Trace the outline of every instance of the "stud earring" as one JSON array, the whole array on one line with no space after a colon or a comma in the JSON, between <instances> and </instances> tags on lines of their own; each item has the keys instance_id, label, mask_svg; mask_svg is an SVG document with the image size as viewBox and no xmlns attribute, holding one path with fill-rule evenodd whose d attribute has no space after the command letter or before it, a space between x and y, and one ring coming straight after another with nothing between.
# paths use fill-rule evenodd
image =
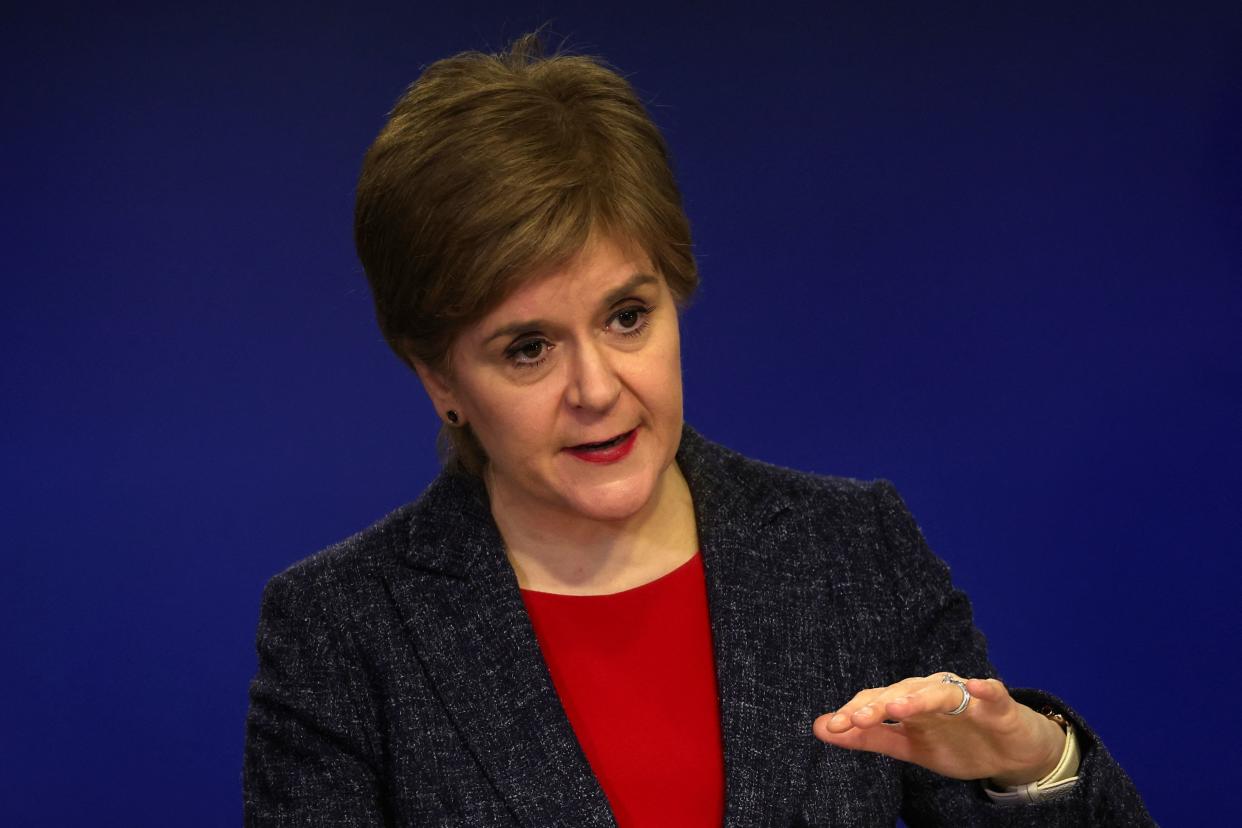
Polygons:
<instances>
[{"instance_id":1,"label":"stud earring","mask_svg":"<svg viewBox=\"0 0 1242 828\"><path fill-rule=\"evenodd\" d=\"M454 425L458 424L459 420L459 416L455 410L446 410L446 416L450 423Z\"/></svg>"}]
</instances>

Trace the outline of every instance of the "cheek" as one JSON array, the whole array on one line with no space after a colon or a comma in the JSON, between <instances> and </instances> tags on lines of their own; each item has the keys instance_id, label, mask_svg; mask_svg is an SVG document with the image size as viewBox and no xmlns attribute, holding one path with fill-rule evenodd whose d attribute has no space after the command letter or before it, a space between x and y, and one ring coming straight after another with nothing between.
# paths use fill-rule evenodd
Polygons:
<instances>
[{"instance_id":1,"label":"cheek","mask_svg":"<svg viewBox=\"0 0 1242 828\"><path fill-rule=\"evenodd\" d=\"M476 436L492 458L506 457L516 459L539 453L554 432L554 420L557 402L552 389L536 384L528 386L490 389L488 394L472 394Z\"/></svg>"},{"instance_id":2,"label":"cheek","mask_svg":"<svg viewBox=\"0 0 1242 828\"><path fill-rule=\"evenodd\" d=\"M631 387L645 408L660 421L680 420L682 409L682 380L679 354L675 341L662 346L657 353L649 352L631 374L632 382Z\"/></svg>"},{"instance_id":3,"label":"cheek","mask_svg":"<svg viewBox=\"0 0 1242 828\"><path fill-rule=\"evenodd\" d=\"M664 352L661 371L662 381L666 388L666 395L671 403L675 401L680 406L682 391L682 379L679 340L675 333Z\"/></svg>"}]
</instances>

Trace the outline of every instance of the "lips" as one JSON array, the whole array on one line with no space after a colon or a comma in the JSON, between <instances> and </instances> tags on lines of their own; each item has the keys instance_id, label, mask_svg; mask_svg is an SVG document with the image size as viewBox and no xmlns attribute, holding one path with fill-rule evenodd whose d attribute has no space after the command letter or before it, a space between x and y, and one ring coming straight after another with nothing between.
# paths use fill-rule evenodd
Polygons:
<instances>
[{"instance_id":1,"label":"lips","mask_svg":"<svg viewBox=\"0 0 1242 828\"><path fill-rule=\"evenodd\" d=\"M585 443L572 447L574 450L597 450L609 448L619 444L628 436L630 432L626 432L606 441L595 443Z\"/></svg>"},{"instance_id":2,"label":"lips","mask_svg":"<svg viewBox=\"0 0 1242 828\"><path fill-rule=\"evenodd\" d=\"M578 459L594 463L611 463L619 461L629 454L635 444L637 435L637 428L602 442L594 443L585 443L569 447L565 450Z\"/></svg>"}]
</instances>

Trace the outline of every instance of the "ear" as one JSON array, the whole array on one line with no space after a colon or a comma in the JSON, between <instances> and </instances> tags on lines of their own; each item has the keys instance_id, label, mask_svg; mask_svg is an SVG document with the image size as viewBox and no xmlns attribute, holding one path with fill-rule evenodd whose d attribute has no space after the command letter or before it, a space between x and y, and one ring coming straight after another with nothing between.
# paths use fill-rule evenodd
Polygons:
<instances>
[{"instance_id":1,"label":"ear","mask_svg":"<svg viewBox=\"0 0 1242 828\"><path fill-rule=\"evenodd\" d=\"M408 364L412 367L418 376L424 389L432 403L439 417L443 419L447 410L456 410L460 411L461 407L452 389L452 385L446 375L414 357L408 348L403 347L402 351Z\"/></svg>"}]
</instances>

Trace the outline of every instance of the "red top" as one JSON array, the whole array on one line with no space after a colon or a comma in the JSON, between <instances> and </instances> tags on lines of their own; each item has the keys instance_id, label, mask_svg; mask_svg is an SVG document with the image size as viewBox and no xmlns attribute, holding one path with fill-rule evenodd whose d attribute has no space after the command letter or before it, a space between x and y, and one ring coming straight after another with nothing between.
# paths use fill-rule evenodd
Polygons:
<instances>
[{"instance_id":1,"label":"red top","mask_svg":"<svg viewBox=\"0 0 1242 828\"><path fill-rule=\"evenodd\" d=\"M558 694L581 746L620 826L720 827L724 810L724 770L711 633L702 560L697 553L690 561L654 581L616 594L577 596L522 590L522 595Z\"/></svg>"}]
</instances>

